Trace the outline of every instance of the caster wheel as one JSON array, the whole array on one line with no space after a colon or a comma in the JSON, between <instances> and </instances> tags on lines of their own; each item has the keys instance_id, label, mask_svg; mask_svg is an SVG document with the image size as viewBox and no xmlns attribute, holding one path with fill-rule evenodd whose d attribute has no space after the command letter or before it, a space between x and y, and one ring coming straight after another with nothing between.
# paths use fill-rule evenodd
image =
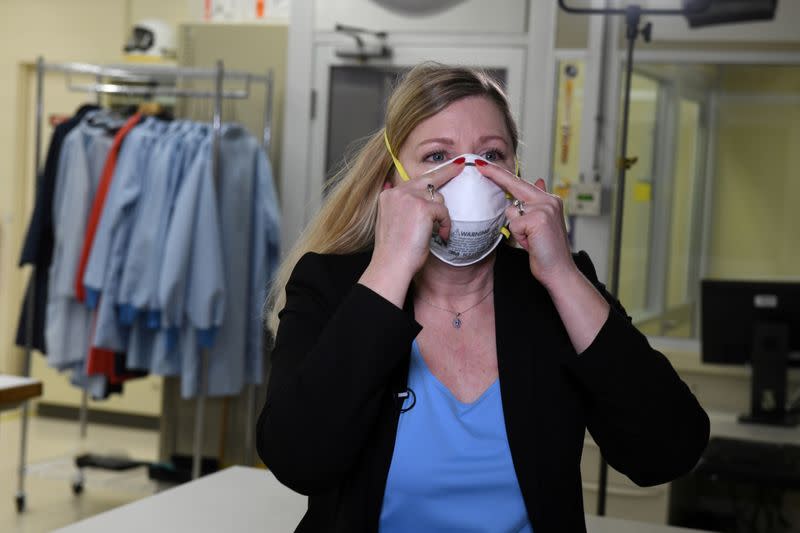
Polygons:
<instances>
[{"instance_id":1,"label":"caster wheel","mask_svg":"<svg viewBox=\"0 0 800 533\"><path fill-rule=\"evenodd\" d=\"M75 495L80 495L83 491L83 483L79 482L73 482L72 485L72 490Z\"/></svg>"},{"instance_id":2,"label":"caster wheel","mask_svg":"<svg viewBox=\"0 0 800 533\"><path fill-rule=\"evenodd\" d=\"M17 495L15 499L16 500L16 504L17 512L21 513L25 511L26 504L25 497L24 495Z\"/></svg>"}]
</instances>

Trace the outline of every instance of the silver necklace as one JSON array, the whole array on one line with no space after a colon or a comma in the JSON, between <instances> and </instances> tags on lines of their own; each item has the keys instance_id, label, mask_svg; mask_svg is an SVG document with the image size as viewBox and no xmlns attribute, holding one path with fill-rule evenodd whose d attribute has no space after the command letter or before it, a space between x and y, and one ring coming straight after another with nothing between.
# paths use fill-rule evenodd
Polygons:
<instances>
[{"instance_id":1,"label":"silver necklace","mask_svg":"<svg viewBox=\"0 0 800 533\"><path fill-rule=\"evenodd\" d=\"M416 296L423 302L437 309L448 312L454 315L452 322L453 327L456 329L460 329L463 323L461 317L466 313L480 304L493 292L493 287L477 302L468 308L462 311L457 311L439 306L418 295Z\"/></svg>"}]
</instances>

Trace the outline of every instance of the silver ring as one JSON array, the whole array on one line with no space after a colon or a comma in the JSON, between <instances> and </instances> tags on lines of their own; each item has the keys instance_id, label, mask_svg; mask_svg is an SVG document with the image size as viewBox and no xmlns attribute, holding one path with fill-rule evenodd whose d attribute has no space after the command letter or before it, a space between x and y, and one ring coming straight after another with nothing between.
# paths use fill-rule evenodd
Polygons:
<instances>
[{"instance_id":1,"label":"silver ring","mask_svg":"<svg viewBox=\"0 0 800 533\"><path fill-rule=\"evenodd\" d=\"M430 194L431 198L430 197L431 201L434 201L435 197L435 187L434 185L429 183L427 186L427 189Z\"/></svg>"},{"instance_id":2,"label":"silver ring","mask_svg":"<svg viewBox=\"0 0 800 533\"><path fill-rule=\"evenodd\" d=\"M518 210L518 214L520 215L524 215L525 213L524 208L525 202L518 199L513 200L513 206L517 208Z\"/></svg>"}]
</instances>

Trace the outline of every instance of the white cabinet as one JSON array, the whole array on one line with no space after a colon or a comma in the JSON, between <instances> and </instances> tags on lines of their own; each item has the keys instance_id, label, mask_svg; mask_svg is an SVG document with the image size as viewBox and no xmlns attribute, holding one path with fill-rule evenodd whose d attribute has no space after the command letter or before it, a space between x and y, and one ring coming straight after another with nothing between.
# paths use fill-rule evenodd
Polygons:
<instances>
[{"instance_id":1,"label":"white cabinet","mask_svg":"<svg viewBox=\"0 0 800 533\"><path fill-rule=\"evenodd\" d=\"M606 503L606 515L611 517L642 521L651 523L666 524L669 504L669 484L652 487L639 487L622 474L609 466ZM587 433L584 445L581 467L584 507L586 513L595 514L597 510L599 467L600 454L598 446Z\"/></svg>"}]
</instances>

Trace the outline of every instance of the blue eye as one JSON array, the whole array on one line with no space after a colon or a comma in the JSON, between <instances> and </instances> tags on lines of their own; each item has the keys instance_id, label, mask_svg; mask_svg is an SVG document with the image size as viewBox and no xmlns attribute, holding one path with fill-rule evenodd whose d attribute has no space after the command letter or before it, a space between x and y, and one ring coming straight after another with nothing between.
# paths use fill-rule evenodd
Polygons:
<instances>
[{"instance_id":1,"label":"blue eye","mask_svg":"<svg viewBox=\"0 0 800 533\"><path fill-rule=\"evenodd\" d=\"M501 151L497 150L488 150L483 156L487 161L494 162L499 161L504 159L504 155Z\"/></svg>"},{"instance_id":2,"label":"blue eye","mask_svg":"<svg viewBox=\"0 0 800 533\"><path fill-rule=\"evenodd\" d=\"M446 156L445 152L441 151L436 151L438 152L433 152L425 156L424 161L429 162L440 163L446 161Z\"/></svg>"}]
</instances>

